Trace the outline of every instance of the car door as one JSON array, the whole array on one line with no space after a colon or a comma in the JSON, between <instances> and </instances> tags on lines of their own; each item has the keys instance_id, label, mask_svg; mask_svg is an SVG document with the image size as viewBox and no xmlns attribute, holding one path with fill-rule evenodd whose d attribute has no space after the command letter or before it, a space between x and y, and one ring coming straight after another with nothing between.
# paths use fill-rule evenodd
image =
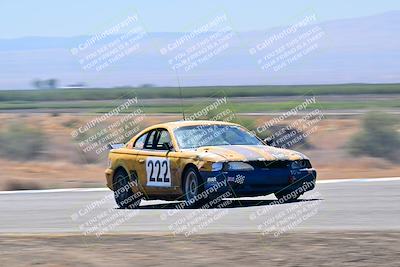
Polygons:
<instances>
[{"instance_id":1,"label":"car door","mask_svg":"<svg viewBox=\"0 0 400 267\"><path fill-rule=\"evenodd\" d=\"M171 140L169 132L163 128L158 128L149 131L143 146L143 149L139 149L136 160L137 164L136 168L140 183L145 194L154 195L171 194L175 192L171 168L176 164L168 156L171 146Z\"/></svg>"}]
</instances>

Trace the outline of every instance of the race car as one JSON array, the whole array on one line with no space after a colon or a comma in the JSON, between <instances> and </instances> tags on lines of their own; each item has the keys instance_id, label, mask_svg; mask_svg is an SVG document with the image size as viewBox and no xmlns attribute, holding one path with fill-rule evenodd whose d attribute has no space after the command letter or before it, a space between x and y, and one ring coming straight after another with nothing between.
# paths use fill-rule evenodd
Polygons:
<instances>
[{"instance_id":1,"label":"race car","mask_svg":"<svg viewBox=\"0 0 400 267\"><path fill-rule=\"evenodd\" d=\"M178 121L154 125L143 130L125 144L119 144L113 145L109 153L109 166L105 172L108 187L114 191L115 201L120 208L135 208L139 206L141 199L181 200L189 206L196 206L208 200L221 196L241 197L248 196L261 196L273 193L282 202L293 201L305 192L313 189L316 181L316 172L307 157L301 153L295 151L268 146L254 134L240 125L235 123L216 121Z\"/></svg>"}]
</instances>

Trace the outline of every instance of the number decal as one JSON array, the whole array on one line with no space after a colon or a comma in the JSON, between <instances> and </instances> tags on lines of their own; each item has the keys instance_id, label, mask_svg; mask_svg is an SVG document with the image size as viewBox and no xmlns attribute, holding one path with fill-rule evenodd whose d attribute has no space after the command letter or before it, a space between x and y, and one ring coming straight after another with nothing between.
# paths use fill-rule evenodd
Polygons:
<instances>
[{"instance_id":1,"label":"number decal","mask_svg":"<svg viewBox=\"0 0 400 267\"><path fill-rule=\"evenodd\" d=\"M149 180L151 181L155 181L155 178L153 177L154 165L153 161L148 161L147 164L147 168L149 168L150 166L151 171L149 176Z\"/></svg>"},{"instance_id":2,"label":"number decal","mask_svg":"<svg viewBox=\"0 0 400 267\"><path fill-rule=\"evenodd\" d=\"M155 163L155 167L156 167L158 168L157 177L157 182L163 182L163 180L164 179L160 178L161 166L161 164L159 160L158 159ZM167 161L163 161L163 163L165 162ZM158 164L158 167L157 166Z\"/></svg>"},{"instance_id":3,"label":"number decal","mask_svg":"<svg viewBox=\"0 0 400 267\"><path fill-rule=\"evenodd\" d=\"M164 182L169 182L169 179L167 175L168 175L168 170L169 170L167 161L164 161L162 164L162 165L164 168L165 170L164 175L163 179L164 177ZM164 166L165 164L165 168Z\"/></svg>"},{"instance_id":4,"label":"number decal","mask_svg":"<svg viewBox=\"0 0 400 267\"><path fill-rule=\"evenodd\" d=\"M146 160L146 166L147 186L172 187L171 186L171 180L170 163L169 159L161 157L148 157Z\"/></svg>"}]
</instances>

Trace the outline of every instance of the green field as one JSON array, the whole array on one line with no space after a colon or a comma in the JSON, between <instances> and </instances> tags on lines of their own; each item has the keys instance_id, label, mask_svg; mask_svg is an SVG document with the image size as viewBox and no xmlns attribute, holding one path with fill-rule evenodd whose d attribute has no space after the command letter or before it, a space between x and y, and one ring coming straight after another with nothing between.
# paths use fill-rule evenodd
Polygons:
<instances>
[{"instance_id":1,"label":"green field","mask_svg":"<svg viewBox=\"0 0 400 267\"><path fill-rule=\"evenodd\" d=\"M86 111L97 113L102 113L107 112L116 107L118 105L111 102L106 103L96 102L95 103L75 101L60 103L46 102L34 103L36 102L17 103L10 103L6 102L0 103L0 110L10 110L39 109L44 110L49 109L53 110L62 109L83 109ZM340 101L332 102L318 102L314 104L311 104L307 107L311 109L319 108L325 110L368 109L393 108L400 108L400 102L393 100L375 100L377 101L359 102L355 101L351 102L348 101L344 102ZM302 101L284 101L286 102L266 103L253 103L250 105L247 103L230 103L226 106L228 107L236 112L253 112L280 111L289 110L302 103ZM151 104L141 105L145 113L180 113L183 109L187 111L193 110L193 105L186 104L181 107L180 105L164 103L166 104ZM121 112L131 112L138 107L132 107ZM200 109L204 107L199 107Z\"/></svg>"},{"instance_id":2,"label":"green field","mask_svg":"<svg viewBox=\"0 0 400 267\"><path fill-rule=\"evenodd\" d=\"M320 108L325 110L362 109L400 108L400 84L349 84L343 85L275 86L194 87L188 87L182 88L182 94L184 99L182 107L180 101L172 98L179 98L179 88L166 87L142 88L119 88L97 89L71 89L0 91L0 110L50 110L55 111L63 109L70 110L76 110L81 109L85 112L108 112L129 98L137 96L145 113L179 113L182 109L189 110L206 100L199 98L219 98L226 95L231 109L237 112L261 112L289 110L302 102L302 96L307 95L323 96L330 95L346 95L339 98L334 97L330 100L319 100L314 104L309 105L309 108ZM245 102L243 97L266 97L265 100L257 101L258 99ZM283 96L286 98L278 101L268 101L268 97ZM127 113L135 107L125 110ZM368 94L374 94L374 96L365 96ZM395 98L389 94L396 94ZM349 100L350 95L355 95ZM146 99L150 100L142 102Z\"/></svg>"},{"instance_id":3,"label":"green field","mask_svg":"<svg viewBox=\"0 0 400 267\"><path fill-rule=\"evenodd\" d=\"M312 85L290 86L276 86L272 85L264 86L225 86L203 87L186 87L182 88L182 94L184 98L207 97L217 94L223 94L229 97L286 96L292 96L309 94L320 95L342 94L346 95L367 94L400 94L400 84L344 84L342 85ZM79 100L112 100L124 98L134 94L143 99L156 98L179 98L179 89L175 87L151 87L149 88L113 88L101 89L97 88L87 89L57 89L35 90L4 90L0 91L0 103L4 101L56 101Z\"/></svg>"}]
</instances>

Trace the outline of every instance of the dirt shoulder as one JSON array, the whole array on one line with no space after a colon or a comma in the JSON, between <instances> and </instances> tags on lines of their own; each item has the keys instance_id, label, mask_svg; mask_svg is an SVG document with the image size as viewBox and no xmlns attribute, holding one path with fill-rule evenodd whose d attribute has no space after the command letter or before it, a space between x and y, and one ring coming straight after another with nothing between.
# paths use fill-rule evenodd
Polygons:
<instances>
[{"instance_id":1,"label":"dirt shoulder","mask_svg":"<svg viewBox=\"0 0 400 267\"><path fill-rule=\"evenodd\" d=\"M200 266L217 264L221 266L241 266L245 265L258 266L399 266L400 250L400 232L377 232L304 232L288 233L278 238L261 236L257 234L215 234L199 235L188 238L183 236L121 235L114 235L104 236L100 239L83 237L78 235L64 236L0 236L0 256L3 266L110 266Z\"/></svg>"}]
</instances>

